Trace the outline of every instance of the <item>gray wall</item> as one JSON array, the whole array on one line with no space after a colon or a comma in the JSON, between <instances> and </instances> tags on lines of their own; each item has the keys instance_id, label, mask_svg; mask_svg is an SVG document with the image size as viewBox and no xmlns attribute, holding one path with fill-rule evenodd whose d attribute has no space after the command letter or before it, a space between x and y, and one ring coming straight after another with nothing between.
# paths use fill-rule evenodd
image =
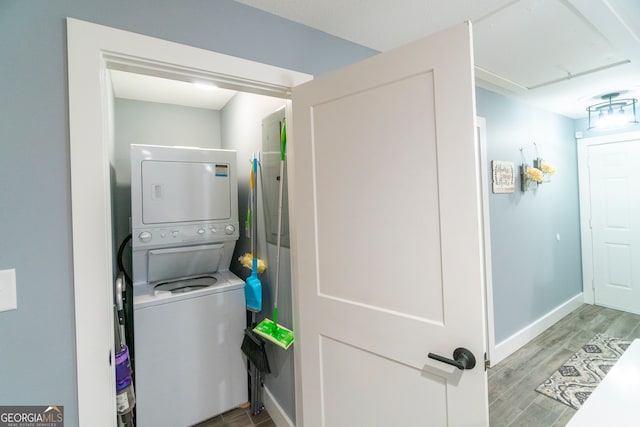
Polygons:
<instances>
[{"instance_id":1,"label":"gray wall","mask_svg":"<svg viewBox=\"0 0 640 427\"><path fill-rule=\"evenodd\" d=\"M640 131L640 125L636 125L620 129L604 131L588 130L589 123L587 118L575 121L575 128L576 132L580 132L582 134L581 138L586 138L603 136L617 134L632 132Z\"/></svg>"},{"instance_id":2,"label":"gray wall","mask_svg":"<svg viewBox=\"0 0 640 427\"><path fill-rule=\"evenodd\" d=\"M223 148L235 149L238 153L239 173L239 224L244 224L246 217L249 188L250 161L253 152L262 151L262 119L284 106L284 101L280 99L240 93L235 96L222 111L222 134ZM295 392L293 347L286 351L268 343L267 355L272 373L265 378L265 385L291 420L295 420ZM253 216L258 219L258 257L266 262L268 270L259 276L263 291L263 311L256 316L258 322L265 317L272 317L275 276L275 246L267 243L266 236L263 198L259 180L258 185L258 213ZM279 322L288 327L292 327L290 260L290 250L284 247L281 252L279 303ZM250 270L239 265L236 258L245 253L251 252L250 239L242 229L241 236L236 246L231 271L244 279L250 274Z\"/></svg>"},{"instance_id":3,"label":"gray wall","mask_svg":"<svg viewBox=\"0 0 640 427\"><path fill-rule=\"evenodd\" d=\"M0 91L3 101L0 107L0 269L16 268L18 310L0 313L0 335L2 342L0 353L0 403L5 404L56 404L65 406L66 425L72 427L78 425L77 404L72 257L66 50L66 16L72 17L316 75L322 74L372 55L373 51L228 0L138 0L134 1L70 0L41 1L3 0L0 4Z\"/></svg>"},{"instance_id":4,"label":"gray wall","mask_svg":"<svg viewBox=\"0 0 640 427\"><path fill-rule=\"evenodd\" d=\"M559 115L543 111L500 95L478 88L476 94L478 115L486 119L488 161L499 160L521 163L520 147L524 148L528 163L532 162L534 155L533 141L537 143L542 158L558 170L549 183L544 183L536 190L524 193L519 190L520 178L516 178L516 191L511 194L489 194L493 280L495 335L497 344L546 314L582 291L577 163L577 155L573 120ZM561 240L555 240L558 233Z\"/></svg>"}]
</instances>

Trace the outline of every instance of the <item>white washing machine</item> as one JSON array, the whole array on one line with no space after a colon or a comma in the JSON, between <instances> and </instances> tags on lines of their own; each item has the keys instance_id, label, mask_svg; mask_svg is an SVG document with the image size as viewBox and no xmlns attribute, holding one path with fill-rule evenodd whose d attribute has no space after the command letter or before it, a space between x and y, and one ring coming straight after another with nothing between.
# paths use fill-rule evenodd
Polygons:
<instances>
[{"instance_id":1,"label":"white washing machine","mask_svg":"<svg viewBox=\"0 0 640 427\"><path fill-rule=\"evenodd\" d=\"M247 385L246 368L240 349L242 344L245 314L244 282L229 272L217 272L209 277L216 279L216 283L206 288L174 294L165 291L153 296L153 290L139 292L134 297L136 407L138 426L171 427L194 425L247 401Z\"/></svg>"},{"instance_id":2,"label":"white washing machine","mask_svg":"<svg viewBox=\"0 0 640 427\"><path fill-rule=\"evenodd\" d=\"M134 337L136 408L137 426L142 427L171 427L190 426L247 402L247 375L245 361L241 348L246 320L245 309L244 282L228 270L238 236L236 159L234 151L139 145L132 145L132 218Z\"/></svg>"}]
</instances>

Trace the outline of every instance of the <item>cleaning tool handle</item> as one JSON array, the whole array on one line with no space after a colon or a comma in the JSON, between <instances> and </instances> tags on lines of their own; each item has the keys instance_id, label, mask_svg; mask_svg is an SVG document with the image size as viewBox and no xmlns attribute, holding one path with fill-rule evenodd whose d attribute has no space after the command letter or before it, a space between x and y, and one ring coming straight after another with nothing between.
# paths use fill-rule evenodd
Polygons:
<instances>
[{"instance_id":1,"label":"cleaning tool handle","mask_svg":"<svg viewBox=\"0 0 640 427\"><path fill-rule=\"evenodd\" d=\"M277 306L275 306L273 312L273 317L274 327L277 327L278 314L278 310Z\"/></svg>"},{"instance_id":2,"label":"cleaning tool handle","mask_svg":"<svg viewBox=\"0 0 640 427\"><path fill-rule=\"evenodd\" d=\"M251 177L250 188L255 191L256 186L257 164L258 163L257 158L254 153L252 163Z\"/></svg>"},{"instance_id":3,"label":"cleaning tool handle","mask_svg":"<svg viewBox=\"0 0 640 427\"><path fill-rule=\"evenodd\" d=\"M285 161L286 145L286 123L284 117L282 122L281 137L281 161Z\"/></svg>"},{"instance_id":4,"label":"cleaning tool handle","mask_svg":"<svg viewBox=\"0 0 640 427\"><path fill-rule=\"evenodd\" d=\"M254 189L255 171L255 158L253 158L252 162L252 166L250 172L250 180L249 184L250 186L250 190L253 191Z\"/></svg>"},{"instance_id":5,"label":"cleaning tool handle","mask_svg":"<svg viewBox=\"0 0 640 427\"><path fill-rule=\"evenodd\" d=\"M276 261L274 308L274 323L277 328L277 311L278 303L280 263L281 241L283 209L284 175L286 140L286 124L284 119L283 119L281 131L281 150L280 173L279 188L278 211L277 242Z\"/></svg>"},{"instance_id":6,"label":"cleaning tool handle","mask_svg":"<svg viewBox=\"0 0 640 427\"><path fill-rule=\"evenodd\" d=\"M258 258L254 252L252 255L252 275L255 276L257 275L258 269Z\"/></svg>"},{"instance_id":7,"label":"cleaning tool handle","mask_svg":"<svg viewBox=\"0 0 640 427\"><path fill-rule=\"evenodd\" d=\"M258 267L257 244L256 242L257 234L257 217L255 214L257 210L257 156L253 152L250 186L252 195L252 211L254 212L253 219L251 224L252 228L252 235L251 239L252 249L252 275L257 277Z\"/></svg>"},{"instance_id":8,"label":"cleaning tool handle","mask_svg":"<svg viewBox=\"0 0 640 427\"><path fill-rule=\"evenodd\" d=\"M245 223L245 230L246 234L249 238L250 234L251 224L251 210L248 206L247 213L247 215ZM252 247L252 251L253 253L253 249Z\"/></svg>"}]
</instances>

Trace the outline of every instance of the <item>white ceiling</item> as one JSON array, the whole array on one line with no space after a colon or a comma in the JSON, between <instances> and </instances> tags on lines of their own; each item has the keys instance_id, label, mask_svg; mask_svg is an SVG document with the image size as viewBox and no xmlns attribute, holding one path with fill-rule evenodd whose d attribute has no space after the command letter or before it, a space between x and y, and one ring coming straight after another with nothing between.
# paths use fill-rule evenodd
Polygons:
<instances>
[{"instance_id":1,"label":"white ceiling","mask_svg":"<svg viewBox=\"0 0 640 427\"><path fill-rule=\"evenodd\" d=\"M200 84L156 77L115 70L110 70L111 81L115 98L120 98L193 107L217 110L221 110L236 93L232 90L218 88L210 84Z\"/></svg>"},{"instance_id":2,"label":"white ceiling","mask_svg":"<svg viewBox=\"0 0 640 427\"><path fill-rule=\"evenodd\" d=\"M385 51L467 20L473 23L476 76L478 86L520 99L544 109L577 119L586 117L586 107L599 101L603 94L620 91L626 97L640 97L640 0L393 0L235 0L245 4L379 51Z\"/></svg>"}]
</instances>

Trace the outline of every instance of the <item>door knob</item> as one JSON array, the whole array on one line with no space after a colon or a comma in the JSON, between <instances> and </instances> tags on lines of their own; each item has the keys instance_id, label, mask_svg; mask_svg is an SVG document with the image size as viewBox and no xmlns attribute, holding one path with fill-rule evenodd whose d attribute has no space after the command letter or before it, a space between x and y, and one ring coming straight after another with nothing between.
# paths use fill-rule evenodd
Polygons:
<instances>
[{"instance_id":1,"label":"door knob","mask_svg":"<svg viewBox=\"0 0 640 427\"><path fill-rule=\"evenodd\" d=\"M469 369L467 370L473 369L476 363L476 360L472 352L464 348L456 348L453 353L453 360L436 354L430 353L428 355L429 358L454 366L461 370Z\"/></svg>"}]
</instances>

